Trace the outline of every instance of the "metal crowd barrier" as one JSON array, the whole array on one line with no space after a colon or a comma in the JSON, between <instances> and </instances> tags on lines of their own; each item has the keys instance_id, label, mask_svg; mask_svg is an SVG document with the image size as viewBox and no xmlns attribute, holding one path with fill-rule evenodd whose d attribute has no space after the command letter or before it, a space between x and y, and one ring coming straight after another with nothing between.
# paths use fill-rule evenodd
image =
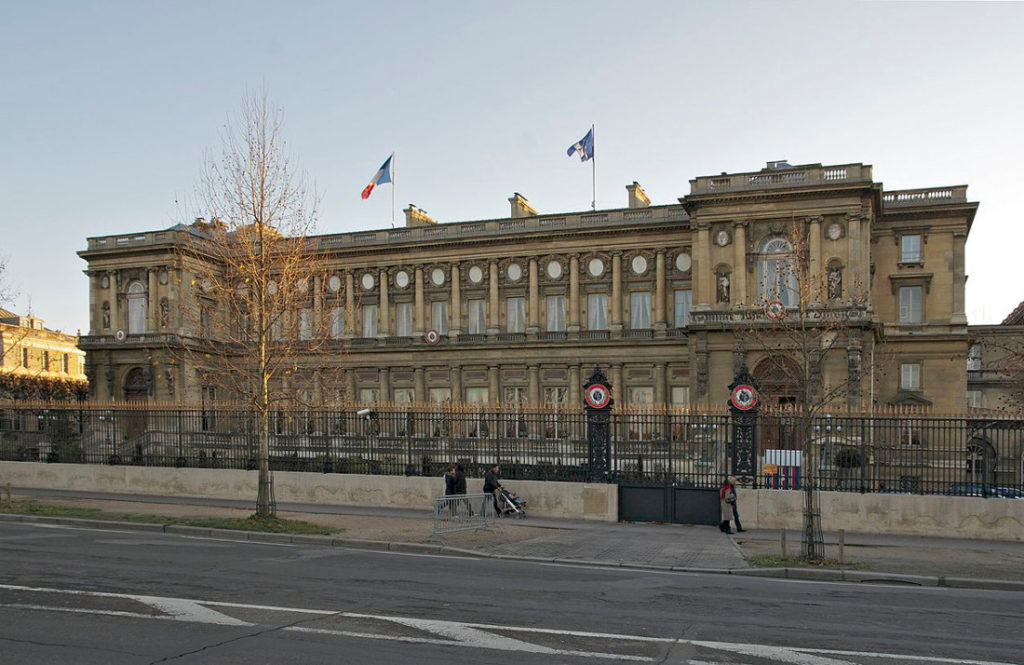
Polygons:
<instances>
[{"instance_id":1,"label":"metal crowd barrier","mask_svg":"<svg viewBox=\"0 0 1024 665\"><path fill-rule=\"evenodd\" d=\"M434 512L433 535L441 535L460 531L490 528L495 522L494 499L493 494L478 494L448 495L435 498Z\"/></svg>"}]
</instances>

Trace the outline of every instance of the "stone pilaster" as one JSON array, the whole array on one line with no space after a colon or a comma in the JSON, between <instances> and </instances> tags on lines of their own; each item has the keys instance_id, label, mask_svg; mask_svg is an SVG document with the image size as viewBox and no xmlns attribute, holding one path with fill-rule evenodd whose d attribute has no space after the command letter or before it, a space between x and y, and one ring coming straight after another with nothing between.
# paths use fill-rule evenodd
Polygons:
<instances>
[{"instance_id":1,"label":"stone pilaster","mask_svg":"<svg viewBox=\"0 0 1024 665\"><path fill-rule=\"evenodd\" d=\"M488 337L492 338L496 337L500 330L500 318L498 276L498 266L497 261L492 260L489 265L489 302L488 323L486 333Z\"/></svg>"},{"instance_id":2,"label":"stone pilaster","mask_svg":"<svg viewBox=\"0 0 1024 665\"><path fill-rule=\"evenodd\" d=\"M536 257L529 258L529 280L528 291L529 295L528 316L528 320L526 330L528 337L535 339L540 328L539 323L539 286L538 263Z\"/></svg>"},{"instance_id":3,"label":"stone pilaster","mask_svg":"<svg viewBox=\"0 0 1024 665\"><path fill-rule=\"evenodd\" d=\"M356 311L355 305L354 276L353 272L350 270L345 272L345 324L342 335L344 339L351 339L355 337L356 323L355 319ZM355 400L354 394L350 399Z\"/></svg>"},{"instance_id":4,"label":"stone pilaster","mask_svg":"<svg viewBox=\"0 0 1024 665\"><path fill-rule=\"evenodd\" d=\"M414 304L414 325L413 336L422 341L425 330L425 322L424 279L423 267L418 265L415 269Z\"/></svg>"},{"instance_id":5,"label":"stone pilaster","mask_svg":"<svg viewBox=\"0 0 1024 665\"><path fill-rule=\"evenodd\" d=\"M622 255L621 251L612 251L612 276L611 313L610 328L612 335L619 336L623 328L622 315L622 286L621 261Z\"/></svg>"},{"instance_id":6,"label":"stone pilaster","mask_svg":"<svg viewBox=\"0 0 1024 665\"><path fill-rule=\"evenodd\" d=\"M451 301L450 316L449 335L453 340L457 340L461 333L461 302L460 279L460 271L458 263L453 263L451 267Z\"/></svg>"},{"instance_id":7,"label":"stone pilaster","mask_svg":"<svg viewBox=\"0 0 1024 665\"><path fill-rule=\"evenodd\" d=\"M748 221L736 221L734 224L733 245L734 250L732 280L730 290L730 297L733 305L742 306L752 300L747 290L746 244L746 230L748 225Z\"/></svg>"},{"instance_id":8,"label":"stone pilaster","mask_svg":"<svg viewBox=\"0 0 1024 665\"><path fill-rule=\"evenodd\" d=\"M567 331L570 335L574 336L578 335L580 328L580 300L579 277L579 254L570 254L569 273L569 293L567 307Z\"/></svg>"},{"instance_id":9,"label":"stone pilaster","mask_svg":"<svg viewBox=\"0 0 1024 665\"><path fill-rule=\"evenodd\" d=\"M667 327L666 314L665 249L660 249L656 251L655 268L654 311L654 320L653 324L654 334L655 338L663 338Z\"/></svg>"},{"instance_id":10,"label":"stone pilaster","mask_svg":"<svg viewBox=\"0 0 1024 665\"><path fill-rule=\"evenodd\" d=\"M382 339L386 337L390 334L390 313L389 290L389 278L387 269L381 269L379 272L379 304L378 313L379 317L378 332L378 338Z\"/></svg>"}]
</instances>

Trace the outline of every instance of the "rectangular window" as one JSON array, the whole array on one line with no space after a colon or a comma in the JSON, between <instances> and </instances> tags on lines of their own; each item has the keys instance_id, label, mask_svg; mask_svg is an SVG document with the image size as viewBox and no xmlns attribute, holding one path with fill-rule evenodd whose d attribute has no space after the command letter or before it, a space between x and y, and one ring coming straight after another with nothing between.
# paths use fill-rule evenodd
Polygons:
<instances>
[{"instance_id":1,"label":"rectangular window","mask_svg":"<svg viewBox=\"0 0 1024 665\"><path fill-rule=\"evenodd\" d=\"M335 339L339 339L343 336L345 322L344 317L344 310L339 307L331 309L331 336Z\"/></svg>"},{"instance_id":2,"label":"rectangular window","mask_svg":"<svg viewBox=\"0 0 1024 665\"><path fill-rule=\"evenodd\" d=\"M448 303L444 301L436 302L431 302L431 327L441 335L448 335Z\"/></svg>"},{"instance_id":3,"label":"rectangular window","mask_svg":"<svg viewBox=\"0 0 1024 665\"><path fill-rule=\"evenodd\" d=\"M566 322L565 311L566 297L563 295L546 296L546 307L547 331L552 332L562 332L566 330Z\"/></svg>"},{"instance_id":4,"label":"rectangular window","mask_svg":"<svg viewBox=\"0 0 1024 665\"><path fill-rule=\"evenodd\" d=\"M62 363L62 369L65 374L69 373L70 367L70 359L68 354L63 354Z\"/></svg>"},{"instance_id":5,"label":"rectangular window","mask_svg":"<svg viewBox=\"0 0 1024 665\"><path fill-rule=\"evenodd\" d=\"M982 354L982 345L977 343L970 346L967 361L967 370L970 372L976 372L981 370Z\"/></svg>"},{"instance_id":6,"label":"rectangular window","mask_svg":"<svg viewBox=\"0 0 1024 665\"><path fill-rule=\"evenodd\" d=\"M680 328L688 326L690 318L690 312L692 304L692 291L688 289L684 290L674 290L674 315L675 327Z\"/></svg>"},{"instance_id":7,"label":"rectangular window","mask_svg":"<svg viewBox=\"0 0 1024 665\"><path fill-rule=\"evenodd\" d=\"M472 387L470 388L466 388L466 399L467 403L480 405L487 404L489 400L489 390L485 387Z\"/></svg>"},{"instance_id":8,"label":"rectangular window","mask_svg":"<svg viewBox=\"0 0 1024 665\"><path fill-rule=\"evenodd\" d=\"M506 329L508 333L521 333L525 331L525 298L521 297L511 297L506 300L507 306Z\"/></svg>"},{"instance_id":9,"label":"rectangular window","mask_svg":"<svg viewBox=\"0 0 1024 665\"><path fill-rule=\"evenodd\" d=\"M312 310L306 309L302 309L299 313L299 340L311 340L313 335L312 322Z\"/></svg>"},{"instance_id":10,"label":"rectangular window","mask_svg":"<svg viewBox=\"0 0 1024 665\"><path fill-rule=\"evenodd\" d=\"M901 366L900 388L904 390L920 390L921 382L921 365L918 363L903 363Z\"/></svg>"},{"instance_id":11,"label":"rectangular window","mask_svg":"<svg viewBox=\"0 0 1024 665\"><path fill-rule=\"evenodd\" d=\"M483 299L474 299L468 301L468 334L484 334L486 330L486 301Z\"/></svg>"},{"instance_id":12,"label":"rectangular window","mask_svg":"<svg viewBox=\"0 0 1024 665\"><path fill-rule=\"evenodd\" d=\"M428 388L428 398L431 403L436 404L443 404L447 402L451 399L451 392L450 388Z\"/></svg>"},{"instance_id":13,"label":"rectangular window","mask_svg":"<svg viewBox=\"0 0 1024 665\"><path fill-rule=\"evenodd\" d=\"M396 405L411 405L415 400L415 391L411 388L393 388L393 399Z\"/></svg>"},{"instance_id":14,"label":"rectangular window","mask_svg":"<svg viewBox=\"0 0 1024 665\"><path fill-rule=\"evenodd\" d=\"M970 408L982 408L983 402L982 391L978 390L967 390L967 406Z\"/></svg>"},{"instance_id":15,"label":"rectangular window","mask_svg":"<svg viewBox=\"0 0 1024 665\"><path fill-rule=\"evenodd\" d=\"M396 332L399 337L413 337L413 303L407 302L401 302L396 304Z\"/></svg>"},{"instance_id":16,"label":"rectangular window","mask_svg":"<svg viewBox=\"0 0 1024 665\"><path fill-rule=\"evenodd\" d=\"M919 286L899 287L899 323L922 323L922 301L923 287Z\"/></svg>"},{"instance_id":17,"label":"rectangular window","mask_svg":"<svg viewBox=\"0 0 1024 665\"><path fill-rule=\"evenodd\" d=\"M921 235L903 235L901 238L901 254L900 263L919 263L922 261L921 250Z\"/></svg>"},{"instance_id":18,"label":"rectangular window","mask_svg":"<svg viewBox=\"0 0 1024 665\"><path fill-rule=\"evenodd\" d=\"M587 295L587 318L588 330L608 330L608 295L601 292Z\"/></svg>"},{"instance_id":19,"label":"rectangular window","mask_svg":"<svg viewBox=\"0 0 1024 665\"><path fill-rule=\"evenodd\" d=\"M681 406L685 406L689 405L690 398L689 397L689 386L675 386L671 388L671 399L673 405Z\"/></svg>"},{"instance_id":20,"label":"rectangular window","mask_svg":"<svg viewBox=\"0 0 1024 665\"><path fill-rule=\"evenodd\" d=\"M631 329L649 329L651 326L651 297L650 292L644 291L630 293L630 325Z\"/></svg>"},{"instance_id":21,"label":"rectangular window","mask_svg":"<svg viewBox=\"0 0 1024 665\"><path fill-rule=\"evenodd\" d=\"M365 404L374 404L378 402L379 398L379 390L374 388L363 388L359 390L359 402Z\"/></svg>"},{"instance_id":22,"label":"rectangular window","mask_svg":"<svg viewBox=\"0 0 1024 665\"><path fill-rule=\"evenodd\" d=\"M654 414L646 410L653 406L654 396L652 387L631 387L628 391L628 397L629 405L634 411L628 415L628 438L632 440L650 440L655 429L657 419Z\"/></svg>"},{"instance_id":23,"label":"rectangular window","mask_svg":"<svg viewBox=\"0 0 1024 665\"><path fill-rule=\"evenodd\" d=\"M364 305L362 308L362 338L376 338L378 329L378 309L377 305Z\"/></svg>"},{"instance_id":24,"label":"rectangular window","mask_svg":"<svg viewBox=\"0 0 1024 665\"><path fill-rule=\"evenodd\" d=\"M22 367L27 368L29 367L29 350L26 348L22 348L21 361Z\"/></svg>"},{"instance_id":25,"label":"rectangular window","mask_svg":"<svg viewBox=\"0 0 1024 665\"><path fill-rule=\"evenodd\" d=\"M45 371L50 371L49 353L48 349L43 351L42 370Z\"/></svg>"}]
</instances>

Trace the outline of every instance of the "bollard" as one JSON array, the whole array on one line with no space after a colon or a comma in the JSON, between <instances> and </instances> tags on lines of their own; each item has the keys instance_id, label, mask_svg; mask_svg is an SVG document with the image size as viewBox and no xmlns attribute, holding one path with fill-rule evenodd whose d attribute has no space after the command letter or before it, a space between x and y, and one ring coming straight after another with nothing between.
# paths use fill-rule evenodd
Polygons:
<instances>
[{"instance_id":1,"label":"bollard","mask_svg":"<svg viewBox=\"0 0 1024 665\"><path fill-rule=\"evenodd\" d=\"M784 528L781 532L781 555L784 560L787 556L786 532Z\"/></svg>"}]
</instances>

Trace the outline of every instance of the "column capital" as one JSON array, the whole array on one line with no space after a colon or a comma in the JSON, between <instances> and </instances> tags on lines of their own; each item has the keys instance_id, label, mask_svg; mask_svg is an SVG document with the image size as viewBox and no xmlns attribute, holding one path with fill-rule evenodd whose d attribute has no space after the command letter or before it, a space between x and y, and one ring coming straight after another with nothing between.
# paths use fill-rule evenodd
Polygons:
<instances>
[{"instance_id":1,"label":"column capital","mask_svg":"<svg viewBox=\"0 0 1024 665\"><path fill-rule=\"evenodd\" d=\"M733 227L737 229L745 229L751 224L751 220L745 219L741 220L733 220Z\"/></svg>"}]
</instances>

